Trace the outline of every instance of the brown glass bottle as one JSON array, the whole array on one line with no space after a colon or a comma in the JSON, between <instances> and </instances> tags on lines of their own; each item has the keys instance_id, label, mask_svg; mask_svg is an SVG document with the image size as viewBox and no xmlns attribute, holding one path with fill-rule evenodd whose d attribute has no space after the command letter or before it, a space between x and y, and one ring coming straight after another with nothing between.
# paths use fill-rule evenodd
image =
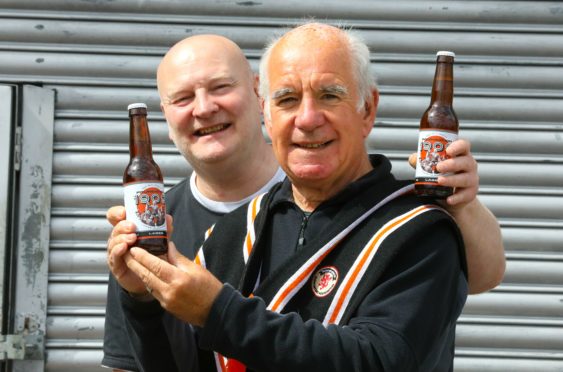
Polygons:
<instances>
[{"instance_id":1,"label":"brown glass bottle","mask_svg":"<svg viewBox=\"0 0 563 372\"><path fill-rule=\"evenodd\" d=\"M437 163L448 158L446 150L450 143L456 140L459 126L457 117L452 106L453 100L453 64L455 55L453 52L439 51L437 55L436 67L430 105L421 118L420 124L416 171L415 178L415 193L420 196L429 196L437 198L445 198L453 193L453 188L438 185L437 179L440 174L436 169Z\"/></svg>"},{"instance_id":2,"label":"brown glass bottle","mask_svg":"<svg viewBox=\"0 0 563 372\"><path fill-rule=\"evenodd\" d=\"M156 256L167 252L167 240L166 215L163 180L162 174L160 169L153 159L151 142L147 119L147 106L142 103L135 103L128 106L130 125L129 147L130 151L130 160L123 177L125 207L127 220L134 222L137 228L137 240L134 245L145 249Z\"/></svg>"}]
</instances>

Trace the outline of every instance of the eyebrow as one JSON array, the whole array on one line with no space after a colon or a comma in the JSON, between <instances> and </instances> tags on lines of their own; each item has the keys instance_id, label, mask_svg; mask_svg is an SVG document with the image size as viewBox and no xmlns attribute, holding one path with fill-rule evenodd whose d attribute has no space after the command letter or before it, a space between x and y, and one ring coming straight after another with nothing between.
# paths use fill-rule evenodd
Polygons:
<instances>
[{"instance_id":1,"label":"eyebrow","mask_svg":"<svg viewBox=\"0 0 563 372\"><path fill-rule=\"evenodd\" d=\"M206 84L209 86L213 86L214 84L221 83L225 82L233 86L239 84L240 80L235 78L234 76L228 75L218 75L220 76L210 77ZM179 97L184 96L186 92L193 93L191 85L189 88L184 88L184 89L173 92L173 94L168 94L165 98L165 104L169 104Z\"/></svg>"},{"instance_id":2,"label":"eyebrow","mask_svg":"<svg viewBox=\"0 0 563 372\"><path fill-rule=\"evenodd\" d=\"M271 98L274 100L282 97L286 95L291 94L295 92L295 90L291 88L282 88L273 92Z\"/></svg>"},{"instance_id":3,"label":"eyebrow","mask_svg":"<svg viewBox=\"0 0 563 372\"><path fill-rule=\"evenodd\" d=\"M324 86L319 90L323 93L346 95L348 94L348 89L344 86L335 84L335 85Z\"/></svg>"},{"instance_id":4,"label":"eyebrow","mask_svg":"<svg viewBox=\"0 0 563 372\"><path fill-rule=\"evenodd\" d=\"M163 103L167 105L171 104L174 98L173 97L173 96L168 95L164 97L163 98Z\"/></svg>"},{"instance_id":5,"label":"eyebrow","mask_svg":"<svg viewBox=\"0 0 563 372\"><path fill-rule=\"evenodd\" d=\"M174 94L164 96L164 104L171 104L177 99L180 97L184 96L186 91L177 91L179 92L174 92Z\"/></svg>"},{"instance_id":6,"label":"eyebrow","mask_svg":"<svg viewBox=\"0 0 563 372\"><path fill-rule=\"evenodd\" d=\"M334 84L336 85L330 85L321 87L320 92L325 93L341 95L348 95L348 90L345 86ZM278 99L285 96L289 94L294 94L295 90L291 88L282 88L277 90L272 93L272 100Z\"/></svg>"}]
</instances>

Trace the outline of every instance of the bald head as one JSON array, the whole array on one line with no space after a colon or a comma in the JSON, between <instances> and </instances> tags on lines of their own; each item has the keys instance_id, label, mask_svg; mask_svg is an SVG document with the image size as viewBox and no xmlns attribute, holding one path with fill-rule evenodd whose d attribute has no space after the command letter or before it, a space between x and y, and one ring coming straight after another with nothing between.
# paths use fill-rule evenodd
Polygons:
<instances>
[{"instance_id":1,"label":"bald head","mask_svg":"<svg viewBox=\"0 0 563 372\"><path fill-rule=\"evenodd\" d=\"M209 35L198 35L186 38L177 43L168 51L159 64L157 71L157 84L159 93L162 101L166 101L170 84L176 81L181 74L190 74L186 69L191 67L200 63L204 65L208 62L220 60L231 67L234 71L240 72L244 76L252 80L253 76L251 68L242 51L234 42L220 35Z\"/></svg>"}]
</instances>

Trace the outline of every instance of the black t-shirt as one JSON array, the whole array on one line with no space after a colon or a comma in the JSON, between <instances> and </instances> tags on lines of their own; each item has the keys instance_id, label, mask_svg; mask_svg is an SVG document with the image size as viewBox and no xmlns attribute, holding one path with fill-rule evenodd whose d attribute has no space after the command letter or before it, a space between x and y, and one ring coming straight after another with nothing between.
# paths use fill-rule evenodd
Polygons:
<instances>
[{"instance_id":1,"label":"black t-shirt","mask_svg":"<svg viewBox=\"0 0 563 372\"><path fill-rule=\"evenodd\" d=\"M193 259L196 252L202 244L204 236L202 232L214 224L223 214L214 212L201 205L195 198L190 189L190 182L187 178L166 192L167 213L172 215L174 228L171 239L176 245L178 250L186 257ZM106 312L102 365L131 371L138 371L137 363L133 357L133 352L130 347L129 340L124 324L122 311L118 301L118 295L120 288L114 277L110 274L109 279ZM164 320L165 326L170 338L177 341L175 345L180 350L189 350L189 346L185 343L192 341L185 338L185 330L172 325L173 321L173 316L166 316ZM189 360L180 360L185 353L175 353L177 365L186 367L181 370L190 370ZM178 333L178 337L173 336Z\"/></svg>"},{"instance_id":2,"label":"black t-shirt","mask_svg":"<svg viewBox=\"0 0 563 372\"><path fill-rule=\"evenodd\" d=\"M191 259L195 258L195 254L203 242L204 237L203 232L215 223L224 214L220 213L214 212L202 206L194 197L191 191L189 180L185 179L166 193L167 213L172 215L174 230L172 234L172 242L182 242L181 246L177 245L177 249L185 256Z\"/></svg>"},{"instance_id":3,"label":"black t-shirt","mask_svg":"<svg viewBox=\"0 0 563 372\"><path fill-rule=\"evenodd\" d=\"M202 244L205 237L205 231L219 220L226 213L244 204L257 195L265 192L278 182L282 181L286 176L279 167L273 177L257 192L240 201L222 203L210 201L202 195L194 196L194 192L198 192L195 186L195 177L187 178L166 192L166 199L167 213L173 217L173 232L171 238L179 252L188 258L192 260ZM138 363L131 347L129 337L124 324L124 315L118 299L121 289L114 277L110 273L109 278L105 321L105 325L102 366L130 371L138 371ZM195 350L194 338L186 337L191 331L191 326L179 321L166 312L163 317L163 324L168 337L175 351L174 356L176 363L180 370L187 371L195 370L193 364L198 361L186 350Z\"/></svg>"}]
</instances>

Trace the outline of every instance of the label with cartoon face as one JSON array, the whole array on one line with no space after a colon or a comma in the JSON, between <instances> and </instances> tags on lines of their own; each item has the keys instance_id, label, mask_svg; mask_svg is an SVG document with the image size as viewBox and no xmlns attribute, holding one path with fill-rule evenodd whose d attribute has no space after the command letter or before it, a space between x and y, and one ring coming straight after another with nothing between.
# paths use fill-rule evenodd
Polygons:
<instances>
[{"instance_id":1,"label":"label with cartoon face","mask_svg":"<svg viewBox=\"0 0 563 372\"><path fill-rule=\"evenodd\" d=\"M420 130L419 134L418 151L415 178L417 182L435 182L440 174L436 169L438 162L448 159L450 157L446 154L446 150L449 145L458 138L457 134L451 132L429 129L431 130Z\"/></svg>"},{"instance_id":2,"label":"label with cartoon face","mask_svg":"<svg viewBox=\"0 0 563 372\"><path fill-rule=\"evenodd\" d=\"M166 221L166 212L164 194L164 187L162 183L154 182L139 182L135 183L126 184L124 188L124 198L127 220L135 223L137 230L137 235L139 238L160 237L166 237L167 232Z\"/></svg>"}]
</instances>

